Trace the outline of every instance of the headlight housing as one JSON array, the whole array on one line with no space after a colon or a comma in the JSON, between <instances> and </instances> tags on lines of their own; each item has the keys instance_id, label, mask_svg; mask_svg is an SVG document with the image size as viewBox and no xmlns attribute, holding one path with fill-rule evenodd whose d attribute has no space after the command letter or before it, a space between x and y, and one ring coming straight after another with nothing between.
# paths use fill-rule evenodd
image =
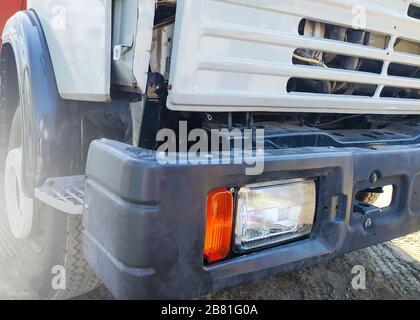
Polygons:
<instances>
[{"instance_id":1,"label":"headlight housing","mask_svg":"<svg viewBox=\"0 0 420 320\"><path fill-rule=\"evenodd\" d=\"M314 180L290 180L269 183L249 185L240 189L238 195L238 206L236 220L236 234L235 243L237 252L242 252L265 246L281 243L309 235L312 230L315 218L316 202L316 185Z\"/></svg>"}]
</instances>

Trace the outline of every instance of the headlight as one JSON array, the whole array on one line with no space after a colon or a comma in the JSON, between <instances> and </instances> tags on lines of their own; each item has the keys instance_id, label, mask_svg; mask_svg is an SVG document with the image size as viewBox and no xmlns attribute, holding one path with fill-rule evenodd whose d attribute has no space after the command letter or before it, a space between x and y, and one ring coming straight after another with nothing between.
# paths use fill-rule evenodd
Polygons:
<instances>
[{"instance_id":1,"label":"headlight","mask_svg":"<svg viewBox=\"0 0 420 320\"><path fill-rule=\"evenodd\" d=\"M314 180L292 180L294 181L272 182L272 183L249 185L244 187L239 190L238 199L238 207L236 221L236 237L235 242L237 251L241 252L269 245L280 243L305 236L311 233L314 222L316 202L316 186Z\"/></svg>"}]
</instances>

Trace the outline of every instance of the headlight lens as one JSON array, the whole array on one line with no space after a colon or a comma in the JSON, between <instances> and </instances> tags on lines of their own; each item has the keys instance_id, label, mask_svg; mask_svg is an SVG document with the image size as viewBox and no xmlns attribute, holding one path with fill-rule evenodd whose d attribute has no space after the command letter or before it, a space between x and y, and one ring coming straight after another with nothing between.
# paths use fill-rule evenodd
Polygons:
<instances>
[{"instance_id":1,"label":"headlight lens","mask_svg":"<svg viewBox=\"0 0 420 320\"><path fill-rule=\"evenodd\" d=\"M269 245L276 244L305 236L311 233L314 222L316 206L316 183L312 180L292 180L294 181L272 182L272 183L249 185L240 189L238 196L238 207L236 221L236 237L235 241L237 251L241 252Z\"/></svg>"}]
</instances>

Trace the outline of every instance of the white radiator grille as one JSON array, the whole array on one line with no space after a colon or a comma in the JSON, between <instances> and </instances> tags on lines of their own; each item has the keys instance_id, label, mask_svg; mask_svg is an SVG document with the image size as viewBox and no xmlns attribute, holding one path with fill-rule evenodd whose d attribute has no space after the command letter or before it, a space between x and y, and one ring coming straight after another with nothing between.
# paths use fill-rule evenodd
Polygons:
<instances>
[{"instance_id":1,"label":"white radiator grille","mask_svg":"<svg viewBox=\"0 0 420 320\"><path fill-rule=\"evenodd\" d=\"M420 55L394 51L394 45L398 38L420 43L420 21L408 15L409 5L420 5L420 1L390 0L368 0L364 1L332 0L178 0L177 18L170 83L172 87L168 100L168 107L175 110L206 111L254 111L325 112L395 114L420 113L420 100L385 97L381 95L384 88L403 88L420 90L420 79L388 75L389 64L399 64L420 67ZM389 36L388 47L384 49L318 38L299 35L298 27L303 18L353 28L357 14L366 13L365 30ZM306 65L293 65L292 60L293 53L299 48L316 50L381 61L383 65L381 74L337 69L328 69ZM377 86L375 93L372 97L292 92L287 92L287 83L292 78L313 79L364 84Z\"/></svg>"}]
</instances>

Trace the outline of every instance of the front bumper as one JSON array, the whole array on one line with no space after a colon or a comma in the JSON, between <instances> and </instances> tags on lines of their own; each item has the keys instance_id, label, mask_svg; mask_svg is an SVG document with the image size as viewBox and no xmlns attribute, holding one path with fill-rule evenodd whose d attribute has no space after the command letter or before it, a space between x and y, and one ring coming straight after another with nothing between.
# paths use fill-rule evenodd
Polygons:
<instances>
[{"instance_id":1,"label":"front bumper","mask_svg":"<svg viewBox=\"0 0 420 320\"><path fill-rule=\"evenodd\" d=\"M168 299L191 298L274 274L308 266L359 249L412 233L420 230L420 145L377 147L373 149L349 148L309 148L269 151L265 156L265 170L261 176L245 176L245 165L228 164L212 165L172 165L162 166L157 163L155 153L109 140L94 141L91 146L88 159L84 218L86 258L97 274L116 297L122 299ZM206 199L208 192L216 188L237 187L253 183L280 180L288 180L296 178L316 178L318 182L317 211L314 230L309 238L295 242L244 255L210 266L204 266L203 254L206 213ZM393 203L381 213L369 216L353 213L353 203L355 195L358 191L386 185L394 185ZM365 223L369 217L372 221L372 226L366 230ZM373 172L380 178L374 182L369 181Z\"/></svg>"}]
</instances>

